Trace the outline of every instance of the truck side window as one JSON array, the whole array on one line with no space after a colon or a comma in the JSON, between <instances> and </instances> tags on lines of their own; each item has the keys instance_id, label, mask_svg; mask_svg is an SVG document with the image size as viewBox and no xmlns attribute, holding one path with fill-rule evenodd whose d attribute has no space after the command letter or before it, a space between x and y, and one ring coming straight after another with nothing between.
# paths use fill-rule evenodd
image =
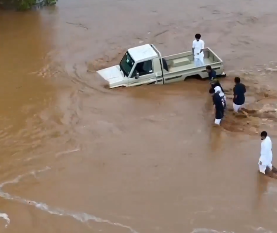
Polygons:
<instances>
[{"instance_id":1,"label":"truck side window","mask_svg":"<svg viewBox=\"0 0 277 233\"><path fill-rule=\"evenodd\" d=\"M135 77L137 72L139 73L139 76L141 76L153 73L152 60L148 60L148 61L138 63L135 68L131 77L131 78Z\"/></svg>"}]
</instances>

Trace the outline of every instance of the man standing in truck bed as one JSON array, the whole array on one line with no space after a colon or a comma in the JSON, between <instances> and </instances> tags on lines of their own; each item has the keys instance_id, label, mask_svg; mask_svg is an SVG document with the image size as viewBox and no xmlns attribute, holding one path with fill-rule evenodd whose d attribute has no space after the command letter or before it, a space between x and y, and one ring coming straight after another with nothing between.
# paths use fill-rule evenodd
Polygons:
<instances>
[{"instance_id":1,"label":"man standing in truck bed","mask_svg":"<svg viewBox=\"0 0 277 233\"><path fill-rule=\"evenodd\" d=\"M196 67L200 67L205 65L204 62L204 42L205 41L201 40L201 36L200 34L196 34L195 36L195 40L193 41L192 48L192 53L194 57L194 62Z\"/></svg>"}]
</instances>

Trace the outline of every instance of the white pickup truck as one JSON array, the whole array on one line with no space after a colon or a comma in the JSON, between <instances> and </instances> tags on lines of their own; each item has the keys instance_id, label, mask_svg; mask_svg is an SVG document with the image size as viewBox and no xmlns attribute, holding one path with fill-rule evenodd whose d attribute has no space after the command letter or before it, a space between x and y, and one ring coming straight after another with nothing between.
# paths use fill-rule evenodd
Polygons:
<instances>
[{"instance_id":1,"label":"white pickup truck","mask_svg":"<svg viewBox=\"0 0 277 233\"><path fill-rule=\"evenodd\" d=\"M188 77L199 75L202 79L208 77L205 66L208 65L210 65L216 72L218 76L226 76L223 70L223 61L209 48L205 48L204 53L204 59L205 65L201 67L195 67L193 59L192 51L185 52L162 57L161 54L153 44L147 44L128 49L119 64L114 66L97 71L98 74L108 82L110 88L136 86L154 84L164 84L174 82L183 81Z\"/></svg>"}]
</instances>

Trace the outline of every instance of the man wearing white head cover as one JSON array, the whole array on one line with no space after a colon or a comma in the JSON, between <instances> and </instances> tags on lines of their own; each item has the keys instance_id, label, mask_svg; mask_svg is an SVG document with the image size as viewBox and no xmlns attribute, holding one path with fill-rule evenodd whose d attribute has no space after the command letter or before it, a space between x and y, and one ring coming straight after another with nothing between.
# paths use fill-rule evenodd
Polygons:
<instances>
[{"instance_id":1,"label":"man wearing white head cover","mask_svg":"<svg viewBox=\"0 0 277 233\"><path fill-rule=\"evenodd\" d=\"M277 176L276 174L277 172L276 168L272 165L272 157L273 159L272 150L272 142L269 136L267 136L267 132L266 131L262 131L264 132L261 132L261 141L262 139L261 146L261 152L258 165L259 165L259 171L262 173L276 178Z\"/></svg>"},{"instance_id":2,"label":"man wearing white head cover","mask_svg":"<svg viewBox=\"0 0 277 233\"><path fill-rule=\"evenodd\" d=\"M217 93L218 93L222 100L222 105L223 103L224 108L226 108L226 97L220 86L216 86L214 89L216 94Z\"/></svg>"},{"instance_id":3,"label":"man wearing white head cover","mask_svg":"<svg viewBox=\"0 0 277 233\"><path fill-rule=\"evenodd\" d=\"M214 123L217 125L220 125L221 121L224 116L224 102L221 102L225 100L219 96L219 91L215 92L215 89L211 88L209 91L211 95L212 93L213 99L214 108L215 114L215 119Z\"/></svg>"}]
</instances>

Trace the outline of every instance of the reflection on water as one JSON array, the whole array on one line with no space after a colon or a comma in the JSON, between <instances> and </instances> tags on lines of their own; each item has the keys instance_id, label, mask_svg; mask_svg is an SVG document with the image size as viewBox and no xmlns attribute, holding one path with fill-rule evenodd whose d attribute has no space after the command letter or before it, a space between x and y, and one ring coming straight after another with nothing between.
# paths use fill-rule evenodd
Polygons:
<instances>
[{"instance_id":1,"label":"reflection on water","mask_svg":"<svg viewBox=\"0 0 277 233\"><path fill-rule=\"evenodd\" d=\"M1 144L1 162L2 166L0 170L4 173L9 170L9 166L14 166L20 170L20 162L18 165L16 160L23 160L36 148L43 145L43 140L49 138L53 132L53 129L48 129L39 113L50 107L55 97L55 88L47 80L39 77L35 74L47 64L46 56L49 50L49 41L52 35L48 28L44 26L45 24L42 19L42 15L38 12L19 13L11 12L1 12L1 21L0 25L1 35L0 39L1 49L0 65L1 75L1 89L0 96L2 100L0 108L1 128L0 136Z\"/></svg>"},{"instance_id":2,"label":"reflection on water","mask_svg":"<svg viewBox=\"0 0 277 233\"><path fill-rule=\"evenodd\" d=\"M264 197L267 193L268 192L268 188L270 180L268 177L261 175L257 170L257 197L258 199L256 203L258 204L257 208L261 208L265 203L264 202Z\"/></svg>"},{"instance_id":3,"label":"reflection on water","mask_svg":"<svg viewBox=\"0 0 277 233\"><path fill-rule=\"evenodd\" d=\"M224 147L224 143L222 139L222 128L216 126L211 129L211 138L210 136L211 140L210 144L211 146L211 150L214 154L215 153L222 148L223 145Z\"/></svg>"}]
</instances>

